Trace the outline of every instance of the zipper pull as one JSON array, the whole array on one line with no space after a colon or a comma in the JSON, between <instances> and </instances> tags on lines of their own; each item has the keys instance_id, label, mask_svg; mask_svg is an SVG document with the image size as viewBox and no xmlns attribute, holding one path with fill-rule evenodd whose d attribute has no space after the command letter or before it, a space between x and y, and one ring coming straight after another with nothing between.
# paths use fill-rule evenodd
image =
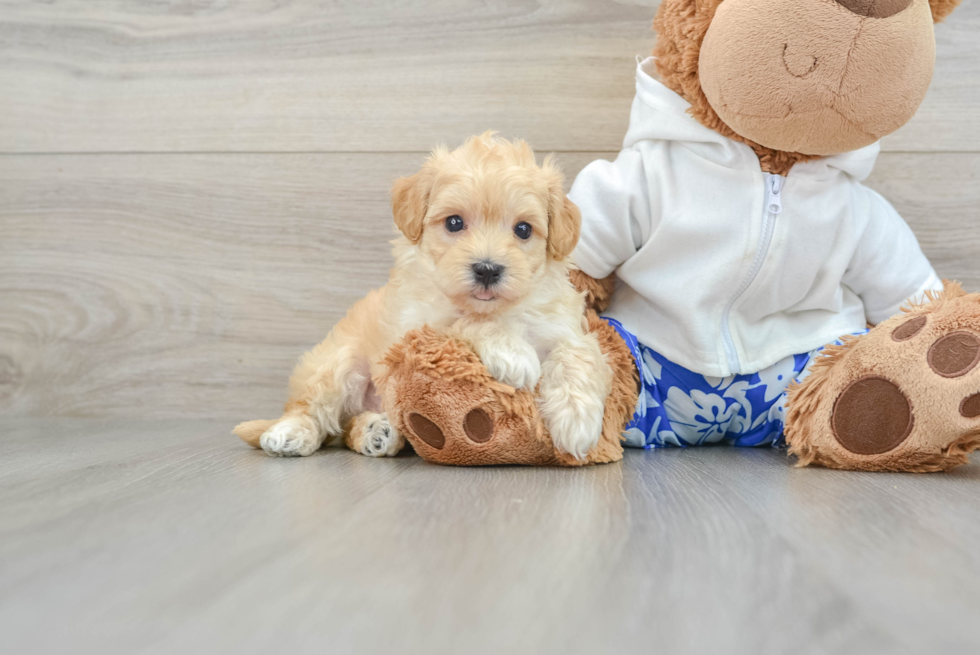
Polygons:
<instances>
[{"instance_id":1,"label":"zipper pull","mask_svg":"<svg viewBox=\"0 0 980 655\"><path fill-rule=\"evenodd\" d=\"M781 194L783 179L781 176L773 175L770 179L770 190L768 210L770 214L777 215L782 212L782 205Z\"/></svg>"}]
</instances>

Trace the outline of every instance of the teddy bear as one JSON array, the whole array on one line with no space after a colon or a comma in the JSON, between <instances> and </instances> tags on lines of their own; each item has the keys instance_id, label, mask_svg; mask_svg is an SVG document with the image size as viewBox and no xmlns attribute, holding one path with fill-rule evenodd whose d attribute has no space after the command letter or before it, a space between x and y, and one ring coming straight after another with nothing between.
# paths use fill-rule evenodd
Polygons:
<instances>
[{"instance_id":1,"label":"teddy bear","mask_svg":"<svg viewBox=\"0 0 980 655\"><path fill-rule=\"evenodd\" d=\"M432 462L457 465L526 464L575 466L620 460L622 444L645 447L715 443L786 446L799 464L858 470L926 472L947 470L965 462L980 442L980 297L937 277L909 228L886 200L860 183L871 171L882 137L904 125L915 113L930 84L935 58L934 25L953 11L960 0L663 0L653 24L658 36L652 57L637 64L637 91L623 150L614 162L595 161L580 172L569 194L584 216L572 280L587 297L587 320L614 370L616 382L607 402L602 435L586 459L578 460L554 449L537 413L533 393L508 387L491 378L467 346L427 328L410 334L388 354L388 372L377 383L392 421L422 457Z\"/></svg>"}]
</instances>

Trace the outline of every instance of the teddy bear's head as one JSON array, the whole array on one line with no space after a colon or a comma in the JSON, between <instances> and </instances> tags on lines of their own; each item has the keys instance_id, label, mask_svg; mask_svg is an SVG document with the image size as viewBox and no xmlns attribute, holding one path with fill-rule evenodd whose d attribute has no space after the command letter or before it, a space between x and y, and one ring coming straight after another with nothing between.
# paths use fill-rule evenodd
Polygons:
<instances>
[{"instance_id":1,"label":"teddy bear's head","mask_svg":"<svg viewBox=\"0 0 980 655\"><path fill-rule=\"evenodd\" d=\"M707 127L753 146L767 171L784 172L797 161L850 151L871 144L905 124L917 110L931 81L935 57L934 24L947 16L962 0L663 0L653 26L659 35L654 50L661 81L692 104L691 114Z\"/></svg>"}]
</instances>

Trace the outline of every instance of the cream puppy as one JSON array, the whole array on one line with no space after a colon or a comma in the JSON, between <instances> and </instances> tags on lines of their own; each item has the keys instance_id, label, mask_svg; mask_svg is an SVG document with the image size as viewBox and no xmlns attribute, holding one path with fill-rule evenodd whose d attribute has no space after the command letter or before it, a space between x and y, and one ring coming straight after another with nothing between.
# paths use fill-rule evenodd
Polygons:
<instances>
[{"instance_id":1,"label":"cream puppy","mask_svg":"<svg viewBox=\"0 0 980 655\"><path fill-rule=\"evenodd\" d=\"M513 386L538 390L540 412L558 449L583 459L601 434L604 405L613 376L595 337L586 331L583 296L569 283L570 255L579 237L580 213L563 192L562 177L549 156L539 168L529 147L523 141L511 142L486 134L471 138L454 152L438 147L415 175L397 180L392 191L393 217L402 237L393 242L395 263L388 284L359 301L321 343L303 357L292 375L284 416L275 421L250 421L234 428L244 441L276 456L307 456L325 444L343 438L348 448L368 456L395 456L406 442L387 420L372 381L381 371L383 354L409 331L427 324L469 343L495 379Z\"/></svg>"}]
</instances>

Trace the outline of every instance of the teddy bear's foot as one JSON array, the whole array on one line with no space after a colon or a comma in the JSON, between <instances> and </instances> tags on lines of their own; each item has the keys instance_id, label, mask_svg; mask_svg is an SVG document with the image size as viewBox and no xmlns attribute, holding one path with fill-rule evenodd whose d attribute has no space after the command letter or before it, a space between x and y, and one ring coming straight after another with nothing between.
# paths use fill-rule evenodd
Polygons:
<instances>
[{"instance_id":1,"label":"teddy bear's foot","mask_svg":"<svg viewBox=\"0 0 980 655\"><path fill-rule=\"evenodd\" d=\"M862 337L846 338L843 346L831 346L814 362L810 376L790 390L785 437L801 466L813 464L842 469L921 472L944 471L969 461L969 453L980 445L980 294L965 295L957 284L947 283L946 289L931 302L912 307L909 311L883 322Z\"/></svg>"},{"instance_id":2,"label":"teddy bear's foot","mask_svg":"<svg viewBox=\"0 0 980 655\"><path fill-rule=\"evenodd\" d=\"M519 417L506 411L491 399L487 404L469 407L470 403L426 407L414 406L406 417L406 435L417 452L427 460L438 463L466 466L508 464L539 465L555 465L559 463L551 445L534 432L533 427ZM450 390L444 381L430 380L427 389L435 397L443 397Z\"/></svg>"},{"instance_id":3,"label":"teddy bear's foot","mask_svg":"<svg viewBox=\"0 0 980 655\"><path fill-rule=\"evenodd\" d=\"M522 464L558 464L551 442L541 433L533 396L525 390L517 390L492 378L474 354L461 343L427 328L407 336L405 341L390 353L387 360L389 372L380 386L391 423L403 433L419 455L432 462L456 465Z\"/></svg>"},{"instance_id":4,"label":"teddy bear's foot","mask_svg":"<svg viewBox=\"0 0 980 655\"><path fill-rule=\"evenodd\" d=\"M616 461L622 458L620 432L632 405L625 409L619 404L635 402L635 394L607 406L607 424L599 442L582 461L556 450L543 425L534 395L529 391L504 384L491 377L478 357L462 343L427 327L408 334L386 357L387 372L377 383L391 424L402 433L420 456L434 463L468 466L510 464L575 466ZM632 374L625 368L624 376Z\"/></svg>"}]
</instances>

